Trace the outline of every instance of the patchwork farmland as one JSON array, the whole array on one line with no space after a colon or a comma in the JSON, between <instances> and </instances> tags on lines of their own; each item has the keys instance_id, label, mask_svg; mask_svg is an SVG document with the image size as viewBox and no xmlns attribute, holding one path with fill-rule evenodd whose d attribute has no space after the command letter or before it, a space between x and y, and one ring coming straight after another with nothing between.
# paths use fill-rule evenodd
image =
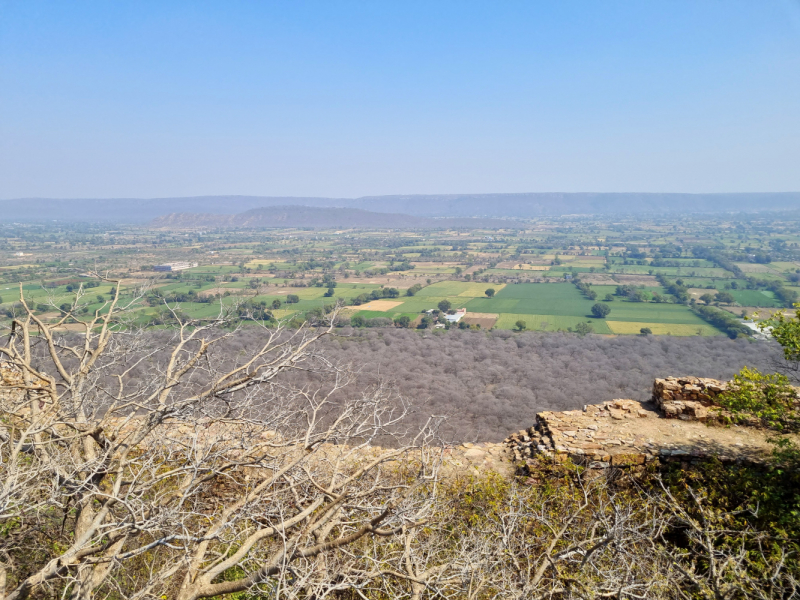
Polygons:
<instances>
[{"instance_id":1,"label":"patchwork farmland","mask_svg":"<svg viewBox=\"0 0 800 600\"><path fill-rule=\"evenodd\" d=\"M527 329L546 331L570 330L582 323L591 324L595 333L614 334L639 334L642 328L649 327L654 333L685 336L698 335L718 335L720 331L706 323L686 306L678 304L658 304L634 302L618 299L608 303L611 310L607 317L600 319L593 317L591 310L595 302L584 297L572 283L526 283L501 286L492 298L487 298L485 292L488 287L483 284L449 281L432 284L424 288L416 295L401 302L375 301L352 313L366 319L376 317L374 305L380 303L386 306L381 316L395 317L404 314L412 314L435 309L442 300L447 300L453 309L467 308L466 323L487 325L490 319L495 321L492 326L501 329L515 329L517 321L524 321Z\"/></svg>"},{"instance_id":2,"label":"patchwork farmland","mask_svg":"<svg viewBox=\"0 0 800 600\"><path fill-rule=\"evenodd\" d=\"M585 218L509 221L507 229L351 230L297 229L229 230L153 229L123 226L113 229L81 226L8 224L0 230L0 319L10 319L21 312L19 285L27 304L43 319L63 320L65 330L89 315L104 314L115 290L113 283L96 276L103 273L120 282L121 301L130 302L131 322L146 327L170 327L180 320L206 321L223 317L293 327L321 321L338 304L342 326L528 330L602 335L753 336L742 316L790 311L800 289L800 226L790 218L761 217L748 220L593 220ZM165 268L165 264L181 265L177 272Z\"/></svg>"}]
</instances>

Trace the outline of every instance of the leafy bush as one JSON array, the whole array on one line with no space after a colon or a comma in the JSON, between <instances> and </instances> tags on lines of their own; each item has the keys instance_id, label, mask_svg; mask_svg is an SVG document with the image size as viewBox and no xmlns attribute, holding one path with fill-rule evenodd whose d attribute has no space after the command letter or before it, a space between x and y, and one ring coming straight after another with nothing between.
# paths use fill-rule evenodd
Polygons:
<instances>
[{"instance_id":1,"label":"leafy bush","mask_svg":"<svg viewBox=\"0 0 800 600\"><path fill-rule=\"evenodd\" d=\"M402 315L394 319L394 324L398 327L407 328L410 323L410 318L406 315Z\"/></svg>"},{"instance_id":2,"label":"leafy bush","mask_svg":"<svg viewBox=\"0 0 800 600\"><path fill-rule=\"evenodd\" d=\"M422 289L423 286L420 284L414 284L406 290L406 295L409 296L413 296Z\"/></svg>"},{"instance_id":3,"label":"leafy bush","mask_svg":"<svg viewBox=\"0 0 800 600\"><path fill-rule=\"evenodd\" d=\"M797 371L797 367L800 362L800 311L794 317L787 317L782 313L778 313L771 318L760 322L758 327L763 331L769 331L770 335L782 346L785 360L792 365L793 370ZM800 304L794 304L795 308L800 309Z\"/></svg>"},{"instance_id":4,"label":"leafy bush","mask_svg":"<svg viewBox=\"0 0 800 600\"><path fill-rule=\"evenodd\" d=\"M730 411L735 419L744 419L750 416L757 418L765 425L774 429L795 428L798 417L797 406L797 395L786 376L778 373L768 374L762 373L758 370L745 367L733 378L728 390L719 396L718 401L721 406Z\"/></svg>"},{"instance_id":5,"label":"leafy bush","mask_svg":"<svg viewBox=\"0 0 800 600\"><path fill-rule=\"evenodd\" d=\"M730 292L721 291L716 294L716 301L722 303L727 304L731 304L735 303L735 299Z\"/></svg>"}]
</instances>

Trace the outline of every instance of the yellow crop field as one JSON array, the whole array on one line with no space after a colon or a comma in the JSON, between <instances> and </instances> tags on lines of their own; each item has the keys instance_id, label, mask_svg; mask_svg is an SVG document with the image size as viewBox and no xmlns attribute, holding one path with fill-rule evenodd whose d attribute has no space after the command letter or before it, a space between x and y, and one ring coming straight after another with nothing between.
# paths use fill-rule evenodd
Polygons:
<instances>
[{"instance_id":1,"label":"yellow crop field","mask_svg":"<svg viewBox=\"0 0 800 600\"><path fill-rule=\"evenodd\" d=\"M611 331L616 334L639 334L642 328L648 328L656 335L692 336L699 335L708 336L719 335L718 331L709 325L703 324L682 324L660 323L636 322L606 321L606 323Z\"/></svg>"},{"instance_id":2,"label":"yellow crop field","mask_svg":"<svg viewBox=\"0 0 800 600\"><path fill-rule=\"evenodd\" d=\"M491 288L498 292L505 287L506 284L494 284L479 282L473 282L475 283L461 284L462 290L457 295L460 297L471 297L476 298L485 296L485 290Z\"/></svg>"},{"instance_id":3,"label":"yellow crop field","mask_svg":"<svg viewBox=\"0 0 800 600\"><path fill-rule=\"evenodd\" d=\"M380 300L375 300L362 305L356 307L360 310L365 310L385 312L403 304L403 301Z\"/></svg>"}]
</instances>

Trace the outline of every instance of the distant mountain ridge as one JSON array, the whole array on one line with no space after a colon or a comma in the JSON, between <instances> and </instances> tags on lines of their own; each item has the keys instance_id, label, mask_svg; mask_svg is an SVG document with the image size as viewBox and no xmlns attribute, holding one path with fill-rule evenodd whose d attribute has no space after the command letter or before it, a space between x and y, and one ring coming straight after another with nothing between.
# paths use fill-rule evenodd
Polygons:
<instances>
[{"instance_id":1,"label":"distant mountain ridge","mask_svg":"<svg viewBox=\"0 0 800 600\"><path fill-rule=\"evenodd\" d=\"M374 212L353 208L296 206L290 205L258 208L232 215L185 213L174 213L156 218L148 224L155 228L290 228L389 228L416 229L480 227L493 228L502 228L515 224L511 220L480 218L429 218L402 214Z\"/></svg>"},{"instance_id":2,"label":"distant mountain ridge","mask_svg":"<svg viewBox=\"0 0 800 600\"><path fill-rule=\"evenodd\" d=\"M359 209L373 212L402 214L419 217L459 217L528 218L570 215L659 215L800 210L800 192L766 193L748 193L694 194L656 193L542 193L367 196L359 198L229 196L212 196L140 199L134 198L102 199L55 199L31 198L0 200L0 222L33 222L50 221L144 223L161 216L178 213L237 214L261 207L294 206Z\"/></svg>"}]
</instances>

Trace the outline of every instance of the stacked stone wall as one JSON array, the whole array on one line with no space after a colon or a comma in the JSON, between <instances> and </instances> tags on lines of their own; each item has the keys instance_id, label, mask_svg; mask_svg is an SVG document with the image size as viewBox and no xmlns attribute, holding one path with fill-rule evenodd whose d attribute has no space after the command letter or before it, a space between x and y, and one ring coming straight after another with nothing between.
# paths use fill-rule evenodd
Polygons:
<instances>
[{"instance_id":1,"label":"stacked stone wall","mask_svg":"<svg viewBox=\"0 0 800 600\"><path fill-rule=\"evenodd\" d=\"M666 418L678 418L684 420L693 420L704 421L709 418L709 408L718 406L716 400L719 395L728 389L728 383L716 379L693 377L669 377L661 379L655 379L653 389L653 400Z\"/></svg>"}]
</instances>

